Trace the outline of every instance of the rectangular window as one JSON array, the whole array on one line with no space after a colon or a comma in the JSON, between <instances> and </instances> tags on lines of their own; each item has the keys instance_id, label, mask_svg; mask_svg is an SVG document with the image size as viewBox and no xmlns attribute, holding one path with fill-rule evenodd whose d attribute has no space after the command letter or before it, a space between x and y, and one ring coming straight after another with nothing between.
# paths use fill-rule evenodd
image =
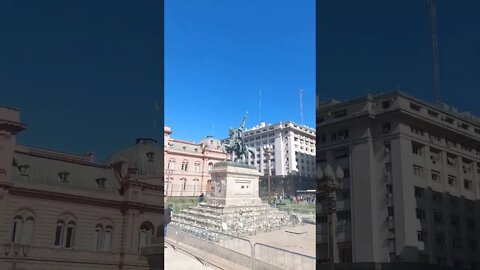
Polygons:
<instances>
[{"instance_id":1,"label":"rectangular window","mask_svg":"<svg viewBox=\"0 0 480 270\"><path fill-rule=\"evenodd\" d=\"M67 234L65 246L67 248L71 248L73 245L74 229L73 227L68 227L67 230Z\"/></svg>"},{"instance_id":2,"label":"rectangular window","mask_svg":"<svg viewBox=\"0 0 480 270\"><path fill-rule=\"evenodd\" d=\"M434 182L441 182L440 173L440 172L432 170L431 173L431 177Z\"/></svg>"},{"instance_id":3,"label":"rectangular window","mask_svg":"<svg viewBox=\"0 0 480 270\"><path fill-rule=\"evenodd\" d=\"M428 114L431 116L436 118L436 116L437 118L439 114L437 112L430 110L428 110Z\"/></svg>"},{"instance_id":4,"label":"rectangular window","mask_svg":"<svg viewBox=\"0 0 480 270\"><path fill-rule=\"evenodd\" d=\"M412 103L410 103L410 108L411 108L416 111L420 111L421 108L423 108L419 105Z\"/></svg>"},{"instance_id":5,"label":"rectangular window","mask_svg":"<svg viewBox=\"0 0 480 270\"><path fill-rule=\"evenodd\" d=\"M476 225L475 219L469 218L468 217L466 221L467 225L467 229L471 231L475 231Z\"/></svg>"},{"instance_id":6,"label":"rectangular window","mask_svg":"<svg viewBox=\"0 0 480 270\"><path fill-rule=\"evenodd\" d=\"M425 219L425 215L426 217L425 211L424 209L416 208L416 215L417 219L422 220L420 221L424 221Z\"/></svg>"},{"instance_id":7,"label":"rectangular window","mask_svg":"<svg viewBox=\"0 0 480 270\"><path fill-rule=\"evenodd\" d=\"M455 176L449 175L448 176L448 181L449 185L454 186L454 187L457 186L457 180Z\"/></svg>"},{"instance_id":8,"label":"rectangular window","mask_svg":"<svg viewBox=\"0 0 480 270\"><path fill-rule=\"evenodd\" d=\"M434 212L434 223L439 224L443 224L443 213L439 212Z\"/></svg>"},{"instance_id":9,"label":"rectangular window","mask_svg":"<svg viewBox=\"0 0 480 270\"><path fill-rule=\"evenodd\" d=\"M383 126L383 134L386 134L390 132L391 128L391 124L389 123L384 123Z\"/></svg>"},{"instance_id":10,"label":"rectangular window","mask_svg":"<svg viewBox=\"0 0 480 270\"><path fill-rule=\"evenodd\" d=\"M431 161L433 164L437 164L440 160L440 151L432 148L430 148L430 157Z\"/></svg>"},{"instance_id":11,"label":"rectangular window","mask_svg":"<svg viewBox=\"0 0 480 270\"><path fill-rule=\"evenodd\" d=\"M450 195L450 205L454 207L458 207L459 202L458 201L458 197L457 197Z\"/></svg>"},{"instance_id":12,"label":"rectangular window","mask_svg":"<svg viewBox=\"0 0 480 270\"><path fill-rule=\"evenodd\" d=\"M391 143L387 141L385 142L384 143L384 152L387 154L391 152Z\"/></svg>"},{"instance_id":13,"label":"rectangular window","mask_svg":"<svg viewBox=\"0 0 480 270\"><path fill-rule=\"evenodd\" d=\"M433 197L433 201L437 203L442 203L443 199L443 197L442 193L434 191L432 197Z\"/></svg>"},{"instance_id":14,"label":"rectangular window","mask_svg":"<svg viewBox=\"0 0 480 270\"><path fill-rule=\"evenodd\" d=\"M422 167L417 165L413 165L414 176L415 175L421 177L423 177L423 169Z\"/></svg>"},{"instance_id":15,"label":"rectangular window","mask_svg":"<svg viewBox=\"0 0 480 270\"><path fill-rule=\"evenodd\" d=\"M347 110L345 109L337 111L336 111L332 113L332 114L334 118L338 118L343 117L347 115Z\"/></svg>"},{"instance_id":16,"label":"rectangular window","mask_svg":"<svg viewBox=\"0 0 480 270\"><path fill-rule=\"evenodd\" d=\"M61 225L57 225L55 235L55 246L60 246L61 242L62 234L63 230L63 226Z\"/></svg>"},{"instance_id":17,"label":"rectangular window","mask_svg":"<svg viewBox=\"0 0 480 270\"><path fill-rule=\"evenodd\" d=\"M393 217L394 215L394 210L393 206L388 206L387 209L387 214L389 217Z\"/></svg>"},{"instance_id":18,"label":"rectangular window","mask_svg":"<svg viewBox=\"0 0 480 270\"><path fill-rule=\"evenodd\" d=\"M454 227L458 227L460 225L460 221L459 216L453 215L451 217L451 226Z\"/></svg>"},{"instance_id":19,"label":"rectangular window","mask_svg":"<svg viewBox=\"0 0 480 270\"><path fill-rule=\"evenodd\" d=\"M423 242L425 243L427 240L427 232L423 231L417 231L417 237L418 241Z\"/></svg>"},{"instance_id":20,"label":"rectangular window","mask_svg":"<svg viewBox=\"0 0 480 270\"><path fill-rule=\"evenodd\" d=\"M456 167L456 157L454 155L448 154L447 155L447 163L449 166Z\"/></svg>"},{"instance_id":21,"label":"rectangular window","mask_svg":"<svg viewBox=\"0 0 480 270\"><path fill-rule=\"evenodd\" d=\"M465 205L467 210L470 211L474 211L474 202L472 200L466 199L465 200Z\"/></svg>"},{"instance_id":22,"label":"rectangular window","mask_svg":"<svg viewBox=\"0 0 480 270\"><path fill-rule=\"evenodd\" d=\"M386 186L387 194L392 194L393 192L393 185L391 184L387 184Z\"/></svg>"},{"instance_id":23,"label":"rectangular window","mask_svg":"<svg viewBox=\"0 0 480 270\"><path fill-rule=\"evenodd\" d=\"M418 144L414 142L412 142L412 153L416 155L422 156L422 147L423 149L422 145Z\"/></svg>"},{"instance_id":24,"label":"rectangular window","mask_svg":"<svg viewBox=\"0 0 480 270\"><path fill-rule=\"evenodd\" d=\"M464 182L464 188L468 190L472 190L473 186L473 184L471 180L469 180L465 179Z\"/></svg>"},{"instance_id":25,"label":"rectangular window","mask_svg":"<svg viewBox=\"0 0 480 270\"><path fill-rule=\"evenodd\" d=\"M389 108L391 104L390 101L383 101L382 104L382 108L384 109Z\"/></svg>"},{"instance_id":26,"label":"rectangular window","mask_svg":"<svg viewBox=\"0 0 480 270\"><path fill-rule=\"evenodd\" d=\"M422 198L424 195L424 189L419 187L415 187L415 197L420 198Z\"/></svg>"}]
</instances>

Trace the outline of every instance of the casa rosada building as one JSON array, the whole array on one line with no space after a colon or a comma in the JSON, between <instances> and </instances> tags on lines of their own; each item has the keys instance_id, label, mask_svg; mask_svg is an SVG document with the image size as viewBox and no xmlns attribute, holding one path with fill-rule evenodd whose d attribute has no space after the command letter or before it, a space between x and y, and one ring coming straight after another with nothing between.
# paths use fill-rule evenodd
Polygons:
<instances>
[{"instance_id":1,"label":"casa rosada building","mask_svg":"<svg viewBox=\"0 0 480 270\"><path fill-rule=\"evenodd\" d=\"M163 211L163 195L162 168L163 164L162 149L152 139L137 139L136 143L112 155L104 164L96 163L91 156L65 153L16 144L16 135L27 127L20 122L20 114L18 110L0 106L0 243L4 251L0 260L0 269L49 270L70 269L74 270L111 269L148 269L147 259L141 255L142 248L149 246L155 236L161 234L161 223Z\"/></svg>"},{"instance_id":2,"label":"casa rosada building","mask_svg":"<svg viewBox=\"0 0 480 270\"><path fill-rule=\"evenodd\" d=\"M227 156L222 150L221 141L210 136L197 143L176 139L169 137L172 133L171 127L165 125L164 130L164 147L165 177L165 196L169 197L174 196L198 196L203 193L206 195L211 189L211 177L209 172L215 163L226 160Z\"/></svg>"}]
</instances>

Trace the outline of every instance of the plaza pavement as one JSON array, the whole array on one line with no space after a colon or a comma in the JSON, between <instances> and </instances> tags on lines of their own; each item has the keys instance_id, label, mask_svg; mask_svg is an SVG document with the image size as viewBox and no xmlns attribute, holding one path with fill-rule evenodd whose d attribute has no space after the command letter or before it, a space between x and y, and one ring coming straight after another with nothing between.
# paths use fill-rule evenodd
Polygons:
<instances>
[{"instance_id":1,"label":"plaza pavement","mask_svg":"<svg viewBox=\"0 0 480 270\"><path fill-rule=\"evenodd\" d=\"M168 270L212 270L214 268L206 267L198 260L193 256L179 250L175 250L170 244L166 243L166 248L164 249L165 255L165 269Z\"/></svg>"}]
</instances>

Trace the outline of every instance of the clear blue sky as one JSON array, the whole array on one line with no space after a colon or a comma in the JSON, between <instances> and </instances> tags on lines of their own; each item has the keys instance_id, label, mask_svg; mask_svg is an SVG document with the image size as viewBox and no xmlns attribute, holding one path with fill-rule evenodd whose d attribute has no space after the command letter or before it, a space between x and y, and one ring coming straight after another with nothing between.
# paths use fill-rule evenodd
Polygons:
<instances>
[{"instance_id":1,"label":"clear blue sky","mask_svg":"<svg viewBox=\"0 0 480 270\"><path fill-rule=\"evenodd\" d=\"M21 119L29 127L18 136L18 143L82 154L91 151L95 152L98 160L102 161L115 151L134 143L135 138L145 136L162 138L162 111L155 112L154 101L162 102L163 97L161 77L162 71L162 40L161 1L106 1L23 0L19 1L0 1L0 31L2 38L0 44L0 104L21 108ZM159 121L160 127L153 129L155 118Z\"/></svg>"},{"instance_id":2,"label":"clear blue sky","mask_svg":"<svg viewBox=\"0 0 480 270\"><path fill-rule=\"evenodd\" d=\"M349 0L345 1L319 1L318 50L319 64L318 77L318 89L321 99L334 98L342 100L363 95L367 89L373 92L394 89L398 87L427 101L433 101L430 10L428 2L424 0L386 1L367 0L363 1ZM480 30L480 17L477 13L480 9L480 1L471 0L463 1L438 0L438 17L441 89L442 100L455 106L464 111L470 111L480 115Z\"/></svg>"},{"instance_id":3,"label":"clear blue sky","mask_svg":"<svg viewBox=\"0 0 480 270\"><path fill-rule=\"evenodd\" d=\"M313 127L315 123L315 0L294 1L264 0L229 1L213 0L166 0L165 5L165 123L171 126L175 138L198 141L208 135L222 138L228 136L228 127L237 127L240 123L244 113L249 112L247 127L252 127L260 122L259 91L262 91L262 119L268 123L291 120L301 123L299 89L304 88L304 123Z\"/></svg>"}]
</instances>

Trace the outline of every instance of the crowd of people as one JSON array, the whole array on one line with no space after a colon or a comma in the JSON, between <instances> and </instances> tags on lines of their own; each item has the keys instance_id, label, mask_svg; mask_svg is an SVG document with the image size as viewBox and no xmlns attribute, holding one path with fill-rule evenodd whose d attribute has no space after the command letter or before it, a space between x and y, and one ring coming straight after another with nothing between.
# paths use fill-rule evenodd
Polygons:
<instances>
[{"instance_id":1,"label":"crowd of people","mask_svg":"<svg viewBox=\"0 0 480 270\"><path fill-rule=\"evenodd\" d=\"M289 202L293 204L298 204L303 202L312 203L316 203L316 196L314 195L289 195L291 196L283 195L279 195L275 194L273 197L273 204L276 204Z\"/></svg>"}]
</instances>

